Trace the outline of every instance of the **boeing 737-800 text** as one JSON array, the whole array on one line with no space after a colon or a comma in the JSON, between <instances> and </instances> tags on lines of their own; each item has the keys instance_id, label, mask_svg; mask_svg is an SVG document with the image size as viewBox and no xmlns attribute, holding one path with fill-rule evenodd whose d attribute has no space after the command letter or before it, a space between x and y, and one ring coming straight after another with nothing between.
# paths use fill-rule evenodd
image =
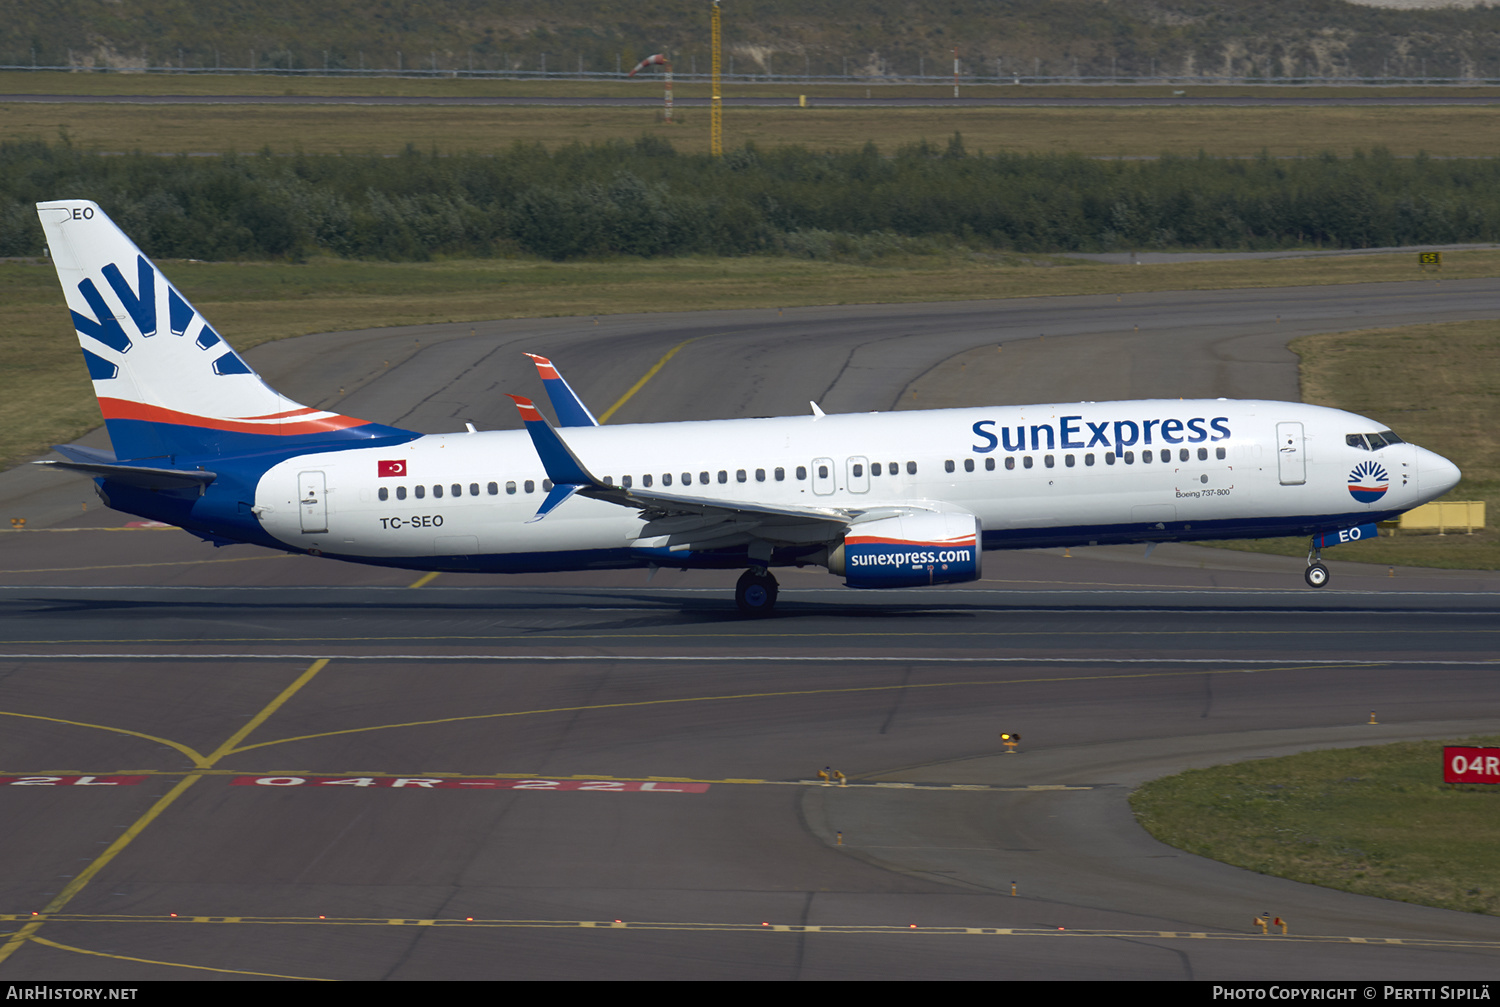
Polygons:
<instances>
[{"instance_id":1,"label":"boeing 737-800 text","mask_svg":"<svg viewBox=\"0 0 1500 1007\"><path fill-rule=\"evenodd\" d=\"M822 565L854 588L892 588L973 581L980 577L982 551L1005 548L1311 535L1306 581L1316 588L1327 582L1321 547L1375 534L1375 524L1449 491L1460 477L1454 464L1355 414L1286 401L1149 400L827 415L693 422L601 426L547 359L534 358L559 420L554 427L529 400L515 397L526 430L422 434L300 405L272 390L93 202L67 200L38 204L39 213L114 451L59 446L66 460L43 463L90 474L109 507L179 526L215 544L243 543L364 563L433 571L520 572L656 566L743 569L736 602L746 613L767 614L777 602L773 566Z\"/></svg>"}]
</instances>

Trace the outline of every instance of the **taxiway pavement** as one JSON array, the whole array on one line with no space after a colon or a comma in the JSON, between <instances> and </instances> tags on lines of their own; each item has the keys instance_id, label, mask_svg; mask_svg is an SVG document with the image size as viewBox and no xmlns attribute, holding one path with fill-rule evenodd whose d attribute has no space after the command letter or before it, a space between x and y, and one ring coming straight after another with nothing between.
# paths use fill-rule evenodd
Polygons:
<instances>
[{"instance_id":1,"label":"taxiway pavement","mask_svg":"<svg viewBox=\"0 0 1500 1007\"><path fill-rule=\"evenodd\" d=\"M888 978L1492 979L1500 962L1500 921L1311 888L1193 857L1154 842L1130 817L1126 796L1140 781L1185 768L1324 747L1496 731L1497 576L1332 563L1334 581L1320 593L1301 587L1300 561L1187 546L988 554L982 583L934 591L848 593L824 572L787 572L777 619L746 622L734 616L730 574L639 573L436 579L237 547L217 550L175 530L131 527L57 472L0 473L4 514L29 509L28 530L0 538L0 915L0 976L7 979L298 978ZM542 320L328 334L261 347L247 355L272 384L307 403L428 431L517 425L504 391L537 392L523 349L550 355L597 413L607 409L669 351L678 350L611 422L802 412L813 399L829 411L1153 396L1296 397L1296 369L1285 340L1304 333L1496 314L1497 280L1362 286ZM1289 938L1255 936L1250 918L1268 910L1291 922ZM1003 754L997 732L1021 732L1021 752ZM824 767L847 773L848 786L823 786Z\"/></svg>"}]
</instances>

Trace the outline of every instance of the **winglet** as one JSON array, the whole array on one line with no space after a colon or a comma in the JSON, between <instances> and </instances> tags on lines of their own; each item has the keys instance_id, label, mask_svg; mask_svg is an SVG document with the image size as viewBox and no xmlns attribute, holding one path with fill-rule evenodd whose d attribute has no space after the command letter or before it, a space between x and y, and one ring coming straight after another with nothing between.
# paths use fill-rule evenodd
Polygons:
<instances>
[{"instance_id":1,"label":"winglet","mask_svg":"<svg viewBox=\"0 0 1500 1007\"><path fill-rule=\"evenodd\" d=\"M559 427L598 426L598 422L549 359L535 354L525 353L535 363L549 398L557 415Z\"/></svg>"},{"instance_id":2,"label":"winglet","mask_svg":"<svg viewBox=\"0 0 1500 1007\"><path fill-rule=\"evenodd\" d=\"M581 488L606 487L591 474L542 415L531 400L521 396L509 395L517 405L519 412L549 479L555 484L533 520L537 520L549 513L575 492Z\"/></svg>"}]
</instances>

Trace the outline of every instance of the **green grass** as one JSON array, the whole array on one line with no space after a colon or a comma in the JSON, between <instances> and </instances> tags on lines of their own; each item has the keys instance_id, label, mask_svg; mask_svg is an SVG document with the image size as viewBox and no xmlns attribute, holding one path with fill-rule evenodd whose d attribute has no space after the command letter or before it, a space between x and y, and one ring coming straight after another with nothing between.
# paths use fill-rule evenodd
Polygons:
<instances>
[{"instance_id":1,"label":"green grass","mask_svg":"<svg viewBox=\"0 0 1500 1007\"><path fill-rule=\"evenodd\" d=\"M1441 742L1420 742L1319 752L1187 772L1144 785L1130 799L1138 821L1158 840L1189 852L1263 873L1360 894L1470 912L1500 915L1500 857L1496 853L1500 792L1491 787L1470 786L1452 789L1442 783ZM1445 744L1498 745L1500 737L1486 737Z\"/></svg>"},{"instance_id":2,"label":"green grass","mask_svg":"<svg viewBox=\"0 0 1500 1007\"><path fill-rule=\"evenodd\" d=\"M1500 447L1500 320L1410 326L1321 335L1295 340L1289 345L1299 355L1303 401L1347 410L1379 421L1404 438L1452 459L1464 473L1463 482L1443 499L1486 501L1488 528L1471 534L1405 531L1328 550L1326 558L1392 565L1500 570ZM1295 556L1306 554L1306 538L1213 543L1236 550Z\"/></svg>"}]
</instances>

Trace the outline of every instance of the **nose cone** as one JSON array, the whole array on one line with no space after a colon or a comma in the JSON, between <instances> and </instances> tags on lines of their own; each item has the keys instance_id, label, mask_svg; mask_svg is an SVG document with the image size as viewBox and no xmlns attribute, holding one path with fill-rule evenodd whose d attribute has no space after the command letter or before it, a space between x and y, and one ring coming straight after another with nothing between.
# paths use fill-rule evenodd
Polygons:
<instances>
[{"instance_id":1,"label":"nose cone","mask_svg":"<svg viewBox=\"0 0 1500 1007\"><path fill-rule=\"evenodd\" d=\"M1434 499L1454 488L1461 479L1461 472L1453 462L1427 449L1418 448L1417 460L1419 485L1422 496L1428 499Z\"/></svg>"}]
</instances>

